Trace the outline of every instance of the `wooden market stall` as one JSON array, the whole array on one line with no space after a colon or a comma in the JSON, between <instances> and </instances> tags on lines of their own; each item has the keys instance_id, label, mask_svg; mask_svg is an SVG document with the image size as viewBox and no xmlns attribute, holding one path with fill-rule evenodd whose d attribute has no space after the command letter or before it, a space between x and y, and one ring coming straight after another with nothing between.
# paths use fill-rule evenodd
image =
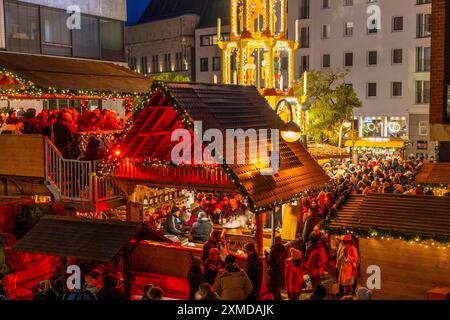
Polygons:
<instances>
[{"instance_id":1,"label":"wooden market stall","mask_svg":"<svg viewBox=\"0 0 450 320\"><path fill-rule=\"evenodd\" d=\"M12 247L15 251L23 253L43 254L48 256L61 258L62 270L59 270L59 274L66 276L65 271L69 262L67 258L92 261L103 263L109 263L116 257L120 257L120 262L117 266L116 272L122 274L122 283L126 297L131 298L130 256L138 244L144 239L149 239L164 242L168 240L137 222L106 221L91 219L84 219L73 217L51 216L45 216L22 238ZM133 244L129 243L133 239L135 240Z\"/></svg>"},{"instance_id":2,"label":"wooden market stall","mask_svg":"<svg viewBox=\"0 0 450 320\"><path fill-rule=\"evenodd\" d=\"M203 132L209 129L218 129L225 137L226 129L263 129L268 131L283 128L283 123L265 100L255 88L229 85L219 85L188 83L164 83L156 82L153 87L153 93L145 106L136 118L134 123L124 138L113 150L113 156L99 173L109 175L128 197L128 220L141 220L142 216L134 213L132 200L136 187L145 186L157 190L189 190L213 192L230 192L239 193L246 197L251 211L256 213L256 235L231 237L234 246L242 248L248 240L256 242L259 252L263 254L263 230L262 215L277 205L296 200L301 193L328 183L329 179L318 163L312 158L299 141L289 143L279 139L280 165L278 172L272 175L262 175L267 166L257 164L225 164L221 165L204 163L176 165L171 161L171 152L178 141L171 141L171 133L178 128L185 128L194 138L193 122L201 122ZM177 265L188 265L189 255L198 254L195 248L187 248L191 252L185 255L171 249L171 245L166 245L165 254L156 255L155 244L142 244L136 252L140 252L141 256L154 257L162 265L173 265L175 260ZM248 160L248 151L244 145L234 146L234 153L240 148L244 148ZM258 138L267 142L270 147L271 140L259 133ZM166 196L165 200L175 202L177 197ZM184 272L184 268L178 268L179 272ZM202 154L205 146L200 145Z\"/></svg>"},{"instance_id":3,"label":"wooden market stall","mask_svg":"<svg viewBox=\"0 0 450 320\"><path fill-rule=\"evenodd\" d=\"M145 97L151 86L151 80L127 68L117 64L90 60L16 53L0 52L0 97L4 105L17 100L31 101L59 100L63 99L72 102L80 100L123 101L126 111L131 112L131 102L138 97ZM0 154L0 188L4 195L52 195L55 200L81 211L96 212L123 204L124 197L118 193L109 179L98 180L95 176L95 168L87 162L64 159L60 151L47 139L40 135L24 135L6 134L0 128L0 150L9 150ZM107 132L108 138L113 133Z\"/></svg>"},{"instance_id":4,"label":"wooden market stall","mask_svg":"<svg viewBox=\"0 0 450 320\"><path fill-rule=\"evenodd\" d=\"M372 273L366 272L370 266L379 266L381 273L381 289L374 289L374 299L417 299L422 300L427 299L427 293L436 288L450 288L450 198L444 197L405 195L385 194L366 194L357 206L353 205L350 209L343 208L327 227L331 234L338 235L353 233L358 237L360 264L360 282L364 287Z\"/></svg>"}]
</instances>

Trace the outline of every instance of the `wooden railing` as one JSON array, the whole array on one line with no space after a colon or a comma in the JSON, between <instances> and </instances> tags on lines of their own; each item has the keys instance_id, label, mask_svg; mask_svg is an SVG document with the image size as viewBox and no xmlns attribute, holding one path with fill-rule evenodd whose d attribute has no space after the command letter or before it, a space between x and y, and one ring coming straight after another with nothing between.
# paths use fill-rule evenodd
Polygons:
<instances>
[{"instance_id":1,"label":"wooden railing","mask_svg":"<svg viewBox=\"0 0 450 320\"><path fill-rule=\"evenodd\" d=\"M55 196L58 200L88 202L93 204L113 198L121 195L120 190L114 186L110 178L96 176L96 169L99 161L85 161L65 159L59 151L50 140L46 139L45 144L45 173L46 179L52 190Z\"/></svg>"}]
</instances>

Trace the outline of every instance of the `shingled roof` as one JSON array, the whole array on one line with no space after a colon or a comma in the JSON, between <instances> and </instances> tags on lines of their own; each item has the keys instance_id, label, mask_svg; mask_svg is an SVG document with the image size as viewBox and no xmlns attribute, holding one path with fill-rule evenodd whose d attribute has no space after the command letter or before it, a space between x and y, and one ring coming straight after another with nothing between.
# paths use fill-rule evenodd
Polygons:
<instances>
[{"instance_id":1,"label":"shingled roof","mask_svg":"<svg viewBox=\"0 0 450 320\"><path fill-rule=\"evenodd\" d=\"M203 131L214 128L223 132L227 129L280 129L284 124L273 110L264 97L260 95L256 88L230 85L220 85L189 83L167 83L167 93L165 86L156 83L154 88L155 92L150 100L149 105L145 107L128 133L120 143L119 147L127 158L171 161L171 151L177 142L171 142L170 136L173 129L181 127L180 117L171 103L171 98L186 112L193 121L202 121ZM252 164L227 164L238 179L254 206L261 207L288 200L297 194L311 188L316 188L328 183L329 178L318 164L308 153L300 142L286 143L280 139L280 169L276 175L262 175L259 168ZM150 117L156 116L157 121L153 121Z\"/></svg>"},{"instance_id":2,"label":"shingled roof","mask_svg":"<svg viewBox=\"0 0 450 320\"><path fill-rule=\"evenodd\" d=\"M397 231L414 236L418 234L433 237L433 236L450 238L450 197L444 197L386 194L366 194L360 205L355 207L351 210L345 210L345 207L329 225L330 230L339 230L343 228L349 228L367 231L374 229L389 231Z\"/></svg>"},{"instance_id":3,"label":"shingled roof","mask_svg":"<svg viewBox=\"0 0 450 320\"><path fill-rule=\"evenodd\" d=\"M143 228L142 223L135 222L108 221L89 219L84 219L72 217L50 216L45 216L21 239L13 246L14 250L35 253L64 257L71 257L96 261L109 261L121 251Z\"/></svg>"},{"instance_id":4,"label":"shingled roof","mask_svg":"<svg viewBox=\"0 0 450 320\"><path fill-rule=\"evenodd\" d=\"M201 17L203 13L207 4L210 0L152 0L140 19L139 24L171 18L178 17L182 15L189 14L195 14Z\"/></svg>"},{"instance_id":5,"label":"shingled roof","mask_svg":"<svg viewBox=\"0 0 450 320\"><path fill-rule=\"evenodd\" d=\"M56 57L37 55L0 52L0 66L8 71L12 72L42 88L55 88L69 90L113 91L121 93L147 93L151 87L151 81L139 74L117 64L90 60Z\"/></svg>"},{"instance_id":6,"label":"shingled roof","mask_svg":"<svg viewBox=\"0 0 450 320\"><path fill-rule=\"evenodd\" d=\"M427 163L422 165L420 172L416 176L416 183L435 184L450 184L450 163L439 163L431 164Z\"/></svg>"}]
</instances>

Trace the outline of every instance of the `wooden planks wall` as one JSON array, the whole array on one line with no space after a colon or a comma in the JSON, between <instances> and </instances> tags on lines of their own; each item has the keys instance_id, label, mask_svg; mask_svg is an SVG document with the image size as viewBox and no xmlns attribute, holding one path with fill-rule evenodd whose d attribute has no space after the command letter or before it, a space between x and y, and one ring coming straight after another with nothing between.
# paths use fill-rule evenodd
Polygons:
<instances>
[{"instance_id":1,"label":"wooden planks wall","mask_svg":"<svg viewBox=\"0 0 450 320\"><path fill-rule=\"evenodd\" d=\"M42 135L0 135L0 175L24 177L44 178L45 174L44 139Z\"/></svg>"},{"instance_id":2,"label":"wooden planks wall","mask_svg":"<svg viewBox=\"0 0 450 320\"><path fill-rule=\"evenodd\" d=\"M366 273L367 267L371 265L378 265L381 269L381 290L374 290L374 299L379 300L387 300L392 299L407 300L426 299L426 292L431 289L438 287L450 287L450 248L448 247L439 249L430 247L426 248L416 243L411 244L402 240L379 240L362 238L359 242L360 244L361 274L362 285L366 285L368 275Z\"/></svg>"}]
</instances>

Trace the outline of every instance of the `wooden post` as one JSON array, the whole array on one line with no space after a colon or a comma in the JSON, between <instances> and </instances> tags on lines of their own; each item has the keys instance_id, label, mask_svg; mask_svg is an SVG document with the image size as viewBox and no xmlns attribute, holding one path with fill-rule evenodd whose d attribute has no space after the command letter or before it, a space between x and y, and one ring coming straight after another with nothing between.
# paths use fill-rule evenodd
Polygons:
<instances>
[{"instance_id":1,"label":"wooden post","mask_svg":"<svg viewBox=\"0 0 450 320\"><path fill-rule=\"evenodd\" d=\"M126 300L130 300L131 296L131 280L129 264L129 255L127 251L127 247L126 246L123 250L122 262L123 266L123 278L124 292L125 298Z\"/></svg>"},{"instance_id":2,"label":"wooden post","mask_svg":"<svg viewBox=\"0 0 450 320\"><path fill-rule=\"evenodd\" d=\"M62 272L63 278L62 291L63 289L63 297L67 292L68 294L67 281L67 257L61 257ZM81 276L83 276L82 274Z\"/></svg>"},{"instance_id":3,"label":"wooden post","mask_svg":"<svg viewBox=\"0 0 450 320\"><path fill-rule=\"evenodd\" d=\"M263 213L258 213L260 214L256 214L256 238L257 250L259 255L262 260L263 269L262 274L262 280L261 289L259 293L259 296L263 296L267 294L268 290L266 283L267 276L267 272L266 259L264 253L264 232L263 217Z\"/></svg>"}]
</instances>

